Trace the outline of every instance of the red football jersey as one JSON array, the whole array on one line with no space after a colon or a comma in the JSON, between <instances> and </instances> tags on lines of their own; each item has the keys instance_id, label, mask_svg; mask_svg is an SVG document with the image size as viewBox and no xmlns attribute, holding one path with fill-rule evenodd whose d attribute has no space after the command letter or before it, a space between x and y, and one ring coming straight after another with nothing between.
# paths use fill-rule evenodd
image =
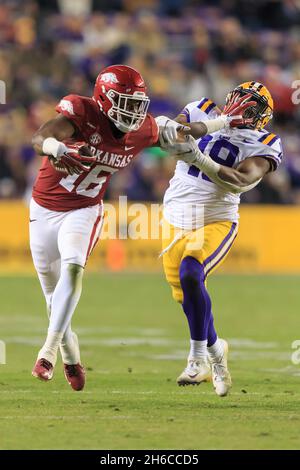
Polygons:
<instances>
[{"instance_id":1,"label":"red football jersey","mask_svg":"<svg viewBox=\"0 0 300 470\"><path fill-rule=\"evenodd\" d=\"M50 163L48 158L44 156L43 161L33 188L33 198L37 203L46 208L55 211L67 211L99 204L103 198L108 183L113 173L127 166L140 151L156 143L158 139L158 127L153 117L149 113L139 130L125 134L121 139L116 139L113 133L109 119L100 111L98 106L92 98L75 95L68 95L62 99L55 109L72 121L77 129L76 140L85 142L97 158L97 162L86 172L79 175L66 175L54 169Z\"/></svg>"}]
</instances>

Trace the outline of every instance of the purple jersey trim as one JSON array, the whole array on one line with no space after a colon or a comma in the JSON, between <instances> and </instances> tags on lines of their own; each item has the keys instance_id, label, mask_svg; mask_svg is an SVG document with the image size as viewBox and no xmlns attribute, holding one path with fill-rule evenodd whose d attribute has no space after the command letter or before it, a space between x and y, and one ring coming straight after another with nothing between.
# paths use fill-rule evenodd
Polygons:
<instances>
[{"instance_id":1,"label":"purple jersey trim","mask_svg":"<svg viewBox=\"0 0 300 470\"><path fill-rule=\"evenodd\" d=\"M214 109L216 106L216 104L212 102L207 108L204 112L207 114L209 114L212 109Z\"/></svg>"}]
</instances>

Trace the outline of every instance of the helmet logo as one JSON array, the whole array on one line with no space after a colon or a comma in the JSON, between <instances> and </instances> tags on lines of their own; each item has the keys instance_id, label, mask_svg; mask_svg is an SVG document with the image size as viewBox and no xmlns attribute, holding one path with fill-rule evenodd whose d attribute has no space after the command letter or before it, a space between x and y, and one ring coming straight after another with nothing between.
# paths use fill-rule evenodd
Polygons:
<instances>
[{"instance_id":1,"label":"helmet logo","mask_svg":"<svg viewBox=\"0 0 300 470\"><path fill-rule=\"evenodd\" d=\"M62 99L59 104L60 108L63 110L68 112L69 114L74 115L74 111L72 102L68 100L64 99Z\"/></svg>"},{"instance_id":2,"label":"helmet logo","mask_svg":"<svg viewBox=\"0 0 300 470\"><path fill-rule=\"evenodd\" d=\"M115 73L110 72L106 72L100 76L101 80L105 82L106 83L119 83L118 79L117 78Z\"/></svg>"}]
</instances>

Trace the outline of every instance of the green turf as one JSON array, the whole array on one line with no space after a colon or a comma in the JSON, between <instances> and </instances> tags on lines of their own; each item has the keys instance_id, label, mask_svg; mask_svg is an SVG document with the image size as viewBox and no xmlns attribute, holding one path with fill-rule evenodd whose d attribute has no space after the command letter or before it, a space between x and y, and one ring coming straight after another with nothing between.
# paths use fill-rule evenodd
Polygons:
<instances>
[{"instance_id":1,"label":"green turf","mask_svg":"<svg viewBox=\"0 0 300 470\"><path fill-rule=\"evenodd\" d=\"M221 276L212 278L210 283L217 328L231 343L231 368L234 384L231 395L225 398L215 396L210 383L196 387L177 388L174 380L184 366L188 344L187 327L179 306L171 299L169 289L161 275L111 275L90 275L85 278L82 300L74 319L74 329L78 331L82 345L82 358L89 371L85 392L73 392L63 378L61 364L57 364L56 374L51 382L43 383L31 377L30 372L45 333L47 324L43 301L37 280L30 277L0 277L1 312L0 319L0 339L7 341L7 365L0 365L0 449L212 449L300 449L300 365L293 365L290 358L292 341L300 338L300 277Z\"/></svg>"}]
</instances>

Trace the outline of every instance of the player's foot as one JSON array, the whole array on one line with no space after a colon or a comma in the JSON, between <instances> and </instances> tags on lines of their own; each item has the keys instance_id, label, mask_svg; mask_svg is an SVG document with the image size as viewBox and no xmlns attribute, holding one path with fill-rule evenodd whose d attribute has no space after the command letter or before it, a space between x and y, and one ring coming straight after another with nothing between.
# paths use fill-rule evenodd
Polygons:
<instances>
[{"instance_id":1,"label":"player's foot","mask_svg":"<svg viewBox=\"0 0 300 470\"><path fill-rule=\"evenodd\" d=\"M192 384L193 385L197 384L198 385L203 382L210 381L211 379L211 369L209 364L207 360L189 359L187 366L181 374L177 379L177 382L180 386L184 385L188 385Z\"/></svg>"},{"instance_id":2,"label":"player's foot","mask_svg":"<svg viewBox=\"0 0 300 470\"><path fill-rule=\"evenodd\" d=\"M54 370L52 363L47 360L43 358L39 359L38 359L32 371L32 375L35 377L39 378L40 380L47 381L52 379Z\"/></svg>"},{"instance_id":3,"label":"player's foot","mask_svg":"<svg viewBox=\"0 0 300 470\"><path fill-rule=\"evenodd\" d=\"M212 377L213 384L216 394L222 397L227 395L232 385L231 377L229 372L227 363L228 355L228 344L225 340L221 339L223 346L223 353L222 357L218 359L214 359L211 361Z\"/></svg>"},{"instance_id":4,"label":"player's foot","mask_svg":"<svg viewBox=\"0 0 300 470\"><path fill-rule=\"evenodd\" d=\"M64 364L64 374L67 381L72 388L72 389L76 391L80 391L84 388L85 382L85 370L83 366L78 363L79 364L72 365Z\"/></svg>"}]
</instances>

